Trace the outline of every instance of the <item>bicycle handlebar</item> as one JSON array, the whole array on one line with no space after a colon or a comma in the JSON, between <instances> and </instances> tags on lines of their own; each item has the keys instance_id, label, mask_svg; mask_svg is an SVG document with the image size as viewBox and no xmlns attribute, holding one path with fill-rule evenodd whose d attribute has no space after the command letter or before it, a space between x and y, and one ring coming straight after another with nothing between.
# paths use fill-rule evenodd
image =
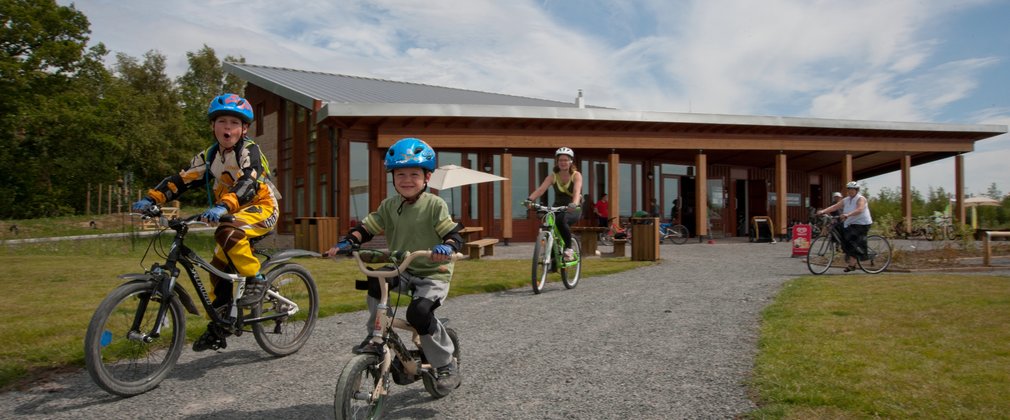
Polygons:
<instances>
[{"instance_id":1,"label":"bicycle handlebar","mask_svg":"<svg viewBox=\"0 0 1010 420\"><path fill-rule=\"evenodd\" d=\"M388 253L380 251L363 249L352 252L352 257L357 261L360 271L366 275L379 278L388 278L395 277L406 270L414 259L421 257L431 257L433 251L427 250L420 250L411 252L404 255L404 251L399 251ZM369 263L390 262L395 264L397 260L403 259L394 270L384 270L382 271L372 270L364 264L367 257ZM450 255L450 261L455 261L465 256L459 253L454 253Z\"/></svg>"},{"instance_id":2,"label":"bicycle handlebar","mask_svg":"<svg viewBox=\"0 0 1010 420\"><path fill-rule=\"evenodd\" d=\"M567 211L569 207L567 206L561 206L553 207L545 206L535 203L533 203L530 207L537 211L550 212L558 212Z\"/></svg>"}]
</instances>

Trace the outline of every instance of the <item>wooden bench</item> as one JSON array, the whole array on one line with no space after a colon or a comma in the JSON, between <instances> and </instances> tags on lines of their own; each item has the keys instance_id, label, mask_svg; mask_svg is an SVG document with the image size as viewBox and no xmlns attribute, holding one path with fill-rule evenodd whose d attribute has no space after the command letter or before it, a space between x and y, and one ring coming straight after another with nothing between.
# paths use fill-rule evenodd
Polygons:
<instances>
[{"instance_id":1,"label":"wooden bench","mask_svg":"<svg viewBox=\"0 0 1010 420\"><path fill-rule=\"evenodd\" d=\"M465 243L468 250L469 259L480 259L481 256L494 256L494 246L499 240L496 238L485 238ZM481 252L483 248L483 255Z\"/></svg>"},{"instance_id":2,"label":"wooden bench","mask_svg":"<svg viewBox=\"0 0 1010 420\"><path fill-rule=\"evenodd\" d=\"M613 239L613 255L616 257L624 257L626 254L626 247L627 239Z\"/></svg>"},{"instance_id":3,"label":"wooden bench","mask_svg":"<svg viewBox=\"0 0 1010 420\"><path fill-rule=\"evenodd\" d=\"M156 219L138 219L140 230L154 230L159 228L159 221ZM161 208L163 216L167 219L179 216L179 207L163 207Z\"/></svg>"},{"instance_id":4,"label":"wooden bench","mask_svg":"<svg viewBox=\"0 0 1010 420\"><path fill-rule=\"evenodd\" d=\"M571 229L573 233L578 233L581 248L580 253L584 256L593 256L596 254L598 246L598 235L607 231L607 227L596 227L574 226Z\"/></svg>"}]
</instances>

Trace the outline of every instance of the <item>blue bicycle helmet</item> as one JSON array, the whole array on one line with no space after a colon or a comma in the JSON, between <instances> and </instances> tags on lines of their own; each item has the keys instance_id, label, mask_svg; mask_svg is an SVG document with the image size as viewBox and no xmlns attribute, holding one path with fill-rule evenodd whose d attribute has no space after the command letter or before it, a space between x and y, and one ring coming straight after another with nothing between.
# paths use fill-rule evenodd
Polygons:
<instances>
[{"instance_id":1,"label":"blue bicycle helmet","mask_svg":"<svg viewBox=\"0 0 1010 420\"><path fill-rule=\"evenodd\" d=\"M436 158L435 151L425 142L417 138L404 138L399 140L390 147L384 159L384 165L387 172L395 169L419 167L429 172L434 172L436 165Z\"/></svg>"},{"instance_id":2,"label":"blue bicycle helmet","mask_svg":"<svg viewBox=\"0 0 1010 420\"><path fill-rule=\"evenodd\" d=\"M212 100L208 109L208 119L212 121L220 115L231 115L237 117L247 124L251 124L254 118L253 109L247 100L236 94L227 93L216 97Z\"/></svg>"}]
</instances>

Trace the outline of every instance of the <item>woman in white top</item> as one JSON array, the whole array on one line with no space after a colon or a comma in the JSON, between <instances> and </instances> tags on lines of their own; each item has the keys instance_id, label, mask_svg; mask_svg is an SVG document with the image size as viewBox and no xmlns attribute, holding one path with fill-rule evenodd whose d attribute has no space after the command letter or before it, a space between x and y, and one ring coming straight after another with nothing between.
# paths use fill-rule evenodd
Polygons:
<instances>
[{"instance_id":1,"label":"woman in white top","mask_svg":"<svg viewBox=\"0 0 1010 420\"><path fill-rule=\"evenodd\" d=\"M842 247L846 255L847 268L843 271L849 272L856 269L856 257L865 259L867 250L866 242L867 234L872 223L872 219L866 198L859 194L860 185L853 181L846 184L847 196L840 201L816 213L820 215L838 210L842 210L839 217L843 222L843 227L841 231Z\"/></svg>"}]
</instances>

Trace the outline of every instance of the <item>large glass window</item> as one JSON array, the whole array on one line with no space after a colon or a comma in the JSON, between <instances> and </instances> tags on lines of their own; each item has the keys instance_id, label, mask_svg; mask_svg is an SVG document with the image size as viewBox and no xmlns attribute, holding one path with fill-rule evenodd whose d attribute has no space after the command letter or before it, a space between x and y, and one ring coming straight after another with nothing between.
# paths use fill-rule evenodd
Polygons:
<instances>
[{"instance_id":1,"label":"large glass window","mask_svg":"<svg viewBox=\"0 0 1010 420\"><path fill-rule=\"evenodd\" d=\"M641 198L636 199L636 194L633 194L635 185L634 181L637 172L634 169L636 165L627 163L620 163L618 170L620 182L620 197L618 197L621 211L620 217L630 217L636 210L640 208L640 203L635 202Z\"/></svg>"},{"instance_id":2,"label":"large glass window","mask_svg":"<svg viewBox=\"0 0 1010 420\"><path fill-rule=\"evenodd\" d=\"M528 157L518 156L512 156L512 170L511 175L506 175L512 179L512 194L510 206L513 219L520 219L524 220L528 218L528 213L526 208L522 206L522 202L528 197L531 191L530 186L532 182L529 175L530 169L529 163L530 161Z\"/></svg>"},{"instance_id":3,"label":"large glass window","mask_svg":"<svg viewBox=\"0 0 1010 420\"><path fill-rule=\"evenodd\" d=\"M363 142L351 142L349 159L350 163L350 200L352 223L356 223L369 213L369 201L368 184L369 162L368 144Z\"/></svg>"}]
</instances>

